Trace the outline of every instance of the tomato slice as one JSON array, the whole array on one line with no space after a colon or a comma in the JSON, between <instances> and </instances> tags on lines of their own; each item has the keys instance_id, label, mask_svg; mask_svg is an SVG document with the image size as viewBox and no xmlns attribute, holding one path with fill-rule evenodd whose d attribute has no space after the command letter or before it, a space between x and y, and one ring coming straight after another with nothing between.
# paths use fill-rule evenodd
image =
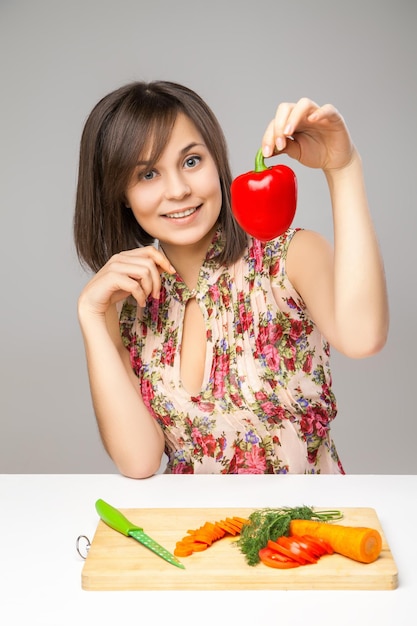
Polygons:
<instances>
[{"instance_id":1,"label":"tomato slice","mask_svg":"<svg viewBox=\"0 0 417 626\"><path fill-rule=\"evenodd\" d=\"M304 536L290 535L295 538L303 550L307 551L308 553L317 558L319 558L324 555L328 553L326 547L314 541L303 535Z\"/></svg>"},{"instance_id":2,"label":"tomato slice","mask_svg":"<svg viewBox=\"0 0 417 626\"><path fill-rule=\"evenodd\" d=\"M296 537L290 537L282 536L276 541L279 545L283 546L289 550L291 554L298 556L303 559L307 563L316 563L319 558L313 555L308 551L302 548L299 542Z\"/></svg>"},{"instance_id":3,"label":"tomato slice","mask_svg":"<svg viewBox=\"0 0 417 626\"><path fill-rule=\"evenodd\" d=\"M316 537L308 535L303 535L303 537L302 538L308 541L313 544L316 544L319 548L323 549L325 554L334 554L334 551L330 544L325 540L320 537Z\"/></svg>"},{"instance_id":4,"label":"tomato slice","mask_svg":"<svg viewBox=\"0 0 417 626\"><path fill-rule=\"evenodd\" d=\"M259 555L261 562L270 567L282 569L286 569L298 567L301 565L292 559L270 548L266 547L259 551Z\"/></svg>"},{"instance_id":5,"label":"tomato slice","mask_svg":"<svg viewBox=\"0 0 417 626\"><path fill-rule=\"evenodd\" d=\"M285 546L281 545L280 543L269 540L266 546L277 552L282 554L288 558L297 561L301 565L305 565L308 561L299 554L290 550Z\"/></svg>"}]
</instances>

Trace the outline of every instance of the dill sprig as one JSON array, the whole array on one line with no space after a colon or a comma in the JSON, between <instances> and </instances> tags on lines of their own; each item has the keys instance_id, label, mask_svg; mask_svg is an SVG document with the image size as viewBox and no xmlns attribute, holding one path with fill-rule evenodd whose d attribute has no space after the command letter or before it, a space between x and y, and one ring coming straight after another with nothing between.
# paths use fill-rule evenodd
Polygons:
<instances>
[{"instance_id":1,"label":"dill sprig","mask_svg":"<svg viewBox=\"0 0 417 626\"><path fill-rule=\"evenodd\" d=\"M259 550L265 547L270 539L275 541L281 536L289 534L290 522L294 519L299 519L320 521L324 522L338 520L342 518L343 514L337 510L315 511L311 508L307 506L299 507L265 508L255 510L249 517L250 523L243 526L237 545L245 556L248 564L253 566L260 562L259 554Z\"/></svg>"}]
</instances>

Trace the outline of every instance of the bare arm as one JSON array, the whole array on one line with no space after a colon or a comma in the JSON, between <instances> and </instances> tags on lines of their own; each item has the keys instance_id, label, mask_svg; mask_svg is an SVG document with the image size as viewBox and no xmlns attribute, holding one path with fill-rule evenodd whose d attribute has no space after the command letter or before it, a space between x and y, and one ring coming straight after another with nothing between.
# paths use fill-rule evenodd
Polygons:
<instances>
[{"instance_id":1,"label":"bare arm","mask_svg":"<svg viewBox=\"0 0 417 626\"><path fill-rule=\"evenodd\" d=\"M374 354L382 348L386 341L389 323L387 293L383 264L368 205L360 157L351 141L342 117L331 105L319 107L310 101L304 99L295 105L284 105L278 108L277 115L266 134L267 145L278 144L291 156L308 166L322 168L328 183L332 205L334 229L334 249L318 234L307 231L301 231L295 235L288 252L287 268L290 279L304 300L313 318L330 343L342 353L357 358ZM285 134L291 134L294 139L288 140Z\"/></svg>"},{"instance_id":2,"label":"bare arm","mask_svg":"<svg viewBox=\"0 0 417 626\"><path fill-rule=\"evenodd\" d=\"M78 312L85 348L92 400L103 444L121 473L132 478L145 478L155 473L160 465L164 448L164 438L161 428L150 414L141 397L137 379L131 368L128 353L121 340L115 303L132 293L141 305L149 292L157 293L160 287L160 269L171 271L169 263L160 253L152 248L147 254L146 248L136 253L132 251L111 259L86 286L79 298Z\"/></svg>"}]
</instances>

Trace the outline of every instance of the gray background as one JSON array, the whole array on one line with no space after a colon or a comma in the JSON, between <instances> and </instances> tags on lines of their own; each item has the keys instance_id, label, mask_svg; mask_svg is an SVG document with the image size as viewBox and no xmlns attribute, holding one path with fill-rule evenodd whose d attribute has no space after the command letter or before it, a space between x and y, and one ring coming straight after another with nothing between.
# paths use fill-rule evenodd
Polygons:
<instances>
[{"instance_id":1,"label":"gray background","mask_svg":"<svg viewBox=\"0 0 417 626\"><path fill-rule=\"evenodd\" d=\"M413 395L416 388L416 219L415 196L417 127L416 120L417 4L415 0L291 0L236 1L50 0L3 0L0 4L1 135L0 139L1 213L1 356L0 471L6 473L96 473L117 471L102 449L91 406L82 343L76 316L77 297L88 277L78 265L72 242L72 221L80 134L87 115L100 97L126 82L138 79L165 79L182 82L198 91L212 106L224 128L228 140L234 175L252 169L253 159L265 127L279 102L307 96L322 104L330 101L342 111L363 158L369 198L385 262L391 309L391 329L388 343L382 354L356 362L333 352L333 377L340 410L332 431L347 473L416 473L416 412ZM299 177L299 202L295 225L313 228L332 238L329 202L323 174L291 164Z\"/></svg>"}]
</instances>

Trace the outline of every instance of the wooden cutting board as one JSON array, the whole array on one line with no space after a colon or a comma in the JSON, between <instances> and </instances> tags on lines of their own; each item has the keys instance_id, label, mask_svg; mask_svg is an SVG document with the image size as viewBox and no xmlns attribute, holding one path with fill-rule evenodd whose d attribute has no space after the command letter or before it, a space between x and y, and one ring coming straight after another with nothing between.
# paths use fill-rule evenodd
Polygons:
<instances>
[{"instance_id":1,"label":"wooden cutting board","mask_svg":"<svg viewBox=\"0 0 417 626\"><path fill-rule=\"evenodd\" d=\"M339 555L324 556L315 564L287 570L273 569L263 565L249 566L239 549L235 544L236 538L226 537L218 541L206 550L181 559L186 569L181 569L169 564L133 539L116 532L100 520L82 570L82 589L89 590L265 590L271 589L380 590L395 589L398 585L398 573L393 557L385 538L375 510L370 508L343 508L344 519L339 522L346 525L373 527L381 533L383 542L381 556L372 564L362 564ZM173 553L177 541L185 535L188 529L196 529L207 521L215 522L234 515L247 518L254 509L244 508L206 508L162 509L120 509L130 521L142 527L146 533Z\"/></svg>"}]
</instances>

